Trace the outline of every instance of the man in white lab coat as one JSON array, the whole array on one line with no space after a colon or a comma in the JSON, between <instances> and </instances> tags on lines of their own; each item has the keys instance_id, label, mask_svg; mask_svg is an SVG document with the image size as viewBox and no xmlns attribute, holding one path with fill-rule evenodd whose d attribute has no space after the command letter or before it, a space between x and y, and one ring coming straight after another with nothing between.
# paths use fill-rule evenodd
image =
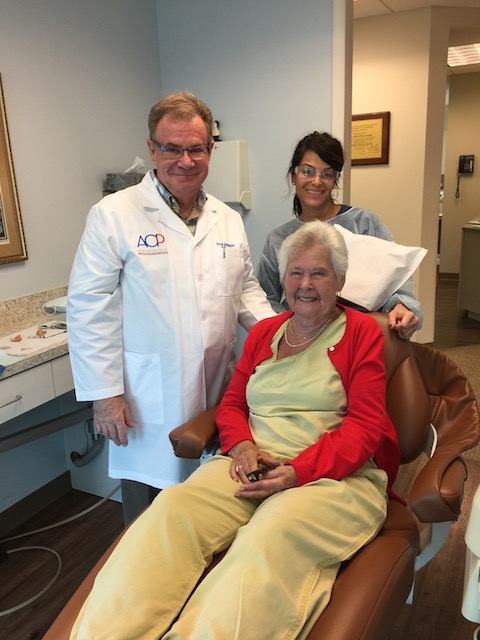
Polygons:
<instances>
[{"instance_id":1,"label":"man in white lab coat","mask_svg":"<svg viewBox=\"0 0 480 640\"><path fill-rule=\"evenodd\" d=\"M74 263L69 284L67 315L69 347L78 400L93 400L96 430L110 439L109 476L121 479L126 523L150 503L158 489L183 481L199 463L174 457L168 437L170 430L219 401L233 372L237 322L247 330L259 320L275 314L253 273L247 238L240 215L202 189L213 147L212 116L207 106L189 92L178 92L161 99L150 111L148 147L155 169L147 173L141 183L107 196L91 209Z\"/></svg>"}]
</instances>

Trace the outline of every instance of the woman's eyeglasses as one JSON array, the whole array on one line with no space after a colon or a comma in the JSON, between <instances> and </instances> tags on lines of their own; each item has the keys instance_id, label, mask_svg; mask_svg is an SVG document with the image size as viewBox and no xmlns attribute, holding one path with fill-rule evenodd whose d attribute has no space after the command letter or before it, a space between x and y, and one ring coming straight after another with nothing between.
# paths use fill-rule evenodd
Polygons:
<instances>
[{"instance_id":1,"label":"woman's eyeglasses","mask_svg":"<svg viewBox=\"0 0 480 640\"><path fill-rule=\"evenodd\" d=\"M319 174L320 179L324 181L336 181L341 173L331 168L325 168L319 171L314 167L307 164L303 164L295 167L294 172L297 176L300 176L310 180L313 180Z\"/></svg>"}]
</instances>

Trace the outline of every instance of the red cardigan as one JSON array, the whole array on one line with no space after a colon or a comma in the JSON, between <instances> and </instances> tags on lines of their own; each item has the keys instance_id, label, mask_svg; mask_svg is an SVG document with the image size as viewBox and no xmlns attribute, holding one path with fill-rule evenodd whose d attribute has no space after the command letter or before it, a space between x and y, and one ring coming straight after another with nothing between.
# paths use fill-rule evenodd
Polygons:
<instances>
[{"instance_id":1,"label":"red cardigan","mask_svg":"<svg viewBox=\"0 0 480 640\"><path fill-rule=\"evenodd\" d=\"M347 321L345 333L338 343L328 348L328 355L339 373L347 395L347 413L340 427L336 431L324 433L319 440L287 463L295 467L299 486L323 477L339 480L359 469L373 455L378 468L385 470L388 476L390 489L395 479L400 461L400 452L396 433L385 408L386 380L382 332L374 318L368 315L345 307ZM289 311L259 322L251 329L246 339L242 355L236 367L231 381L216 412L216 421L219 430L222 453L227 453L234 445L243 440L255 441L248 423L249 410L246 401L246 385L257 364L272 356L271 339L282 324L293 313Z\"/></svg>"}]
</instances>

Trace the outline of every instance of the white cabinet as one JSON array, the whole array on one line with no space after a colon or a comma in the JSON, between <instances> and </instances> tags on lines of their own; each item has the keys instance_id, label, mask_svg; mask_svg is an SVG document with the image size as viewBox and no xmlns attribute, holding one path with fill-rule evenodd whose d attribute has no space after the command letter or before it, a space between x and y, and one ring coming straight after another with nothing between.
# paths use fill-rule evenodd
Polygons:
<instances>
[{"instance_id":1,"label":"white cabinet","mask_svg":"<svg viewBox=\"0 0 480 640\"><path fill-rule=\"evenodd\" d=\"M51 362L47 362L38 366L15 375L0 381L0 431L1 429L1 424L26 412L54 398L55 392Z\"/></svg>"},{"instance_id":2,"label":"white cabinet","mask_svg":"<svg viewBox=\"0 0 480 640\"><path fill-rule=\"evenodd\" d=\"M74 389L74 383L69 356L65 355L51 361L53 379L55 394L56 397L73 389Z\"/></svg>"},{"instance_id":3,"label":"white cabinet","mask_svg":"<svg viewBox=\"0 0 480 640\"><path fill-rule=\"evenodd\" d=\"M92 414L90 403L81 403L76 401L69 358L68 354L54 359L0 381L0 453L83 421L90 418Z\"/></svg>"},{"instance_id":4,"label":"white cabinet","mask_svg":"<svg viewBox=\"0 0 480 640\"><path fill-rule=\"evenodd\" d=\"M479 275L480 269L480 224L467 223L463 226L462 232L461 258L459 280L458 307L468 311L469 317L476 320L480 320L480 279Z\"/></svg>"}]
</instances>

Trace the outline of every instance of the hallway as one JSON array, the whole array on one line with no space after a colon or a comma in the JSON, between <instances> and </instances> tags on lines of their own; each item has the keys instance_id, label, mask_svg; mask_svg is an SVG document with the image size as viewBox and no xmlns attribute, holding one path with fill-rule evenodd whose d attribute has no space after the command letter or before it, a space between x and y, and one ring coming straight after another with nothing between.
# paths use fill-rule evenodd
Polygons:
<instances>
[{"instance_id":1,"label":"hallway","mask_svg":"<svg viewBox=\"0 0 480 640\"><path fill-rule=\"evenodd\" d=\"M458 279L439 277L437 285L435 315L435 333L434 342L430 344L439 349L476 344L480 344L480 323L467 317L467 312L458 309L457 305L458 287Z\"/></svg>"}]
</instances>

